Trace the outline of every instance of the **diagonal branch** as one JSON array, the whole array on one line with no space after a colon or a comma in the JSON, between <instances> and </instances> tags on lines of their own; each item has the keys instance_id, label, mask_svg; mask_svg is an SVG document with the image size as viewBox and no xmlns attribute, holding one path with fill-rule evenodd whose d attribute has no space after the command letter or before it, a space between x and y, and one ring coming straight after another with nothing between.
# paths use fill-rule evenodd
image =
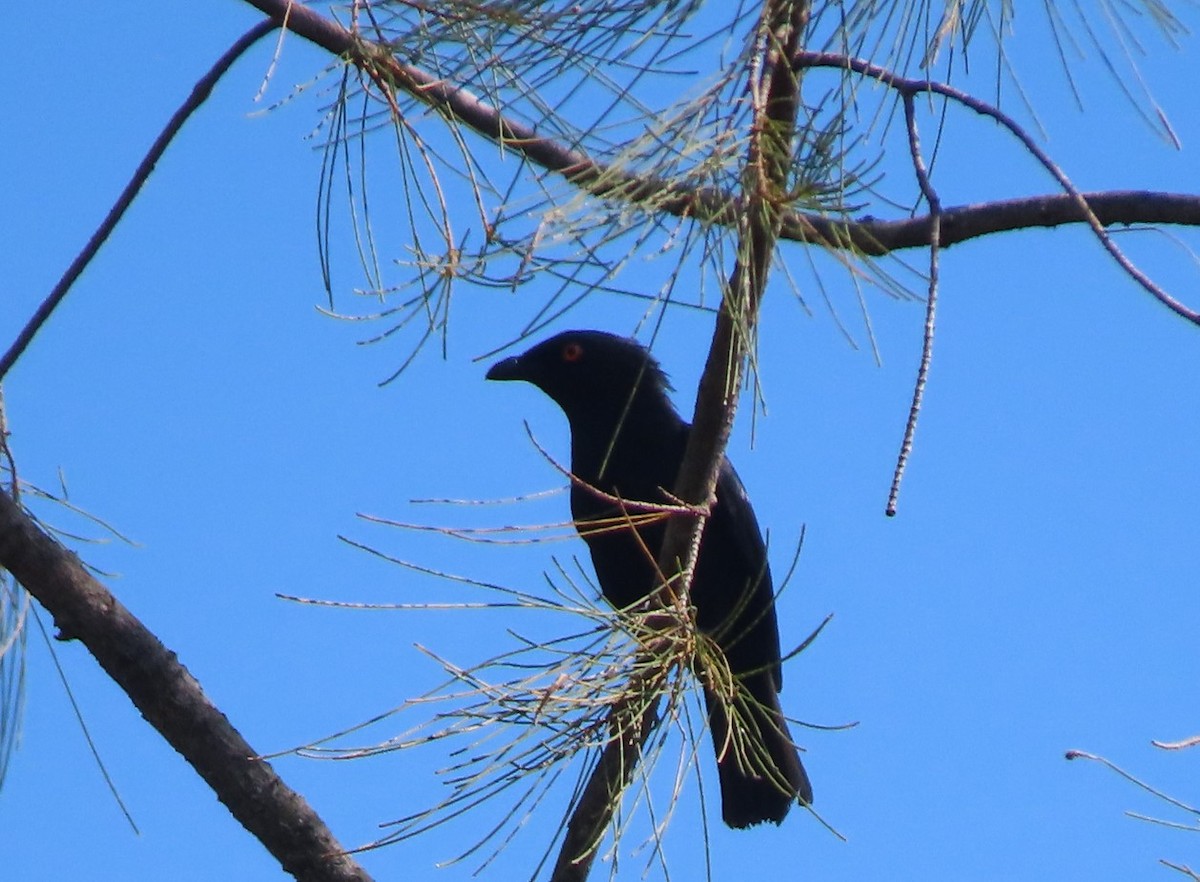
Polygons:
<instances>
[{"instance_id":1,"label":"diagonal branch","mask_svg":"<svg viewBox=\"0 0 1200 882\"><path fill-rule=\"evenodd\" d=\"M651 595L661 604L687 595L705 521L703 510L710 506L737 405L741 367L749 347L781 224L799 96L799 81L787 62L798 50L809 14L808 0L777 0L767 3L760 26L762 54L750 85L755 97L754 131L743 185L748 194L746 212L738 216L738 256L718 316L708 359L700 382L690 438L673 494L698 512L670 518L658 562L659 572L682 576L666 583L667 591ZM630 778L642 746L654 729L653 711L658 682L631 682L630 706L647 709L636 717L636 724L619 728L600 759L572 816L572 826L580 818L583 831L591 835L590 851L582 855L568 834L553 878L555 882L585 879L596 851L595 841L611 819L623 788Z\"/></svg>"},{"instance_id":2,"label":"diagonal branch","mask_svg":"<svg viewBox=\"0 0 1200 882\"><path fill-rule=\"evenodd\" d=\"M188 118L207 100L217 82L244 53L262 37L276 28L272 22L260 22L250 29L229 48L196 84L188 97L172 116L139 165L134 174L103 221L49 294L33 314L4 355L0 357L0 380L4 377L19 358L111 234Z\"/></svg>"},{"instance_id":3,"label":"diagonal branch","mask_svg":"<svg viewBox=\"0 0 1200 882\"><path fill-rule=\"evenodd\" d=\"M742 198L712 187L693 188L654 176L634 174L593 160L584 153L538 135L532 127L509 119L473 95L412 65L401 64L382 47L366 41L310 9L272 0L253 3L273 17L246 32L214 65L168 122L99 228L0 359L0 379L7 374L110 235L186 119L206 100L216 82L240 55L276 24L282 24L331 52L353 58L376 78L386 75L385 85L399 87L491 140L524 154L528 159L598 197L629 201L668 215L694 218L700 222L732 227L745 212ZM1095 229L1116 224L1172 224L1200 226L1200 196L1148 191L1108 191L1104 192L1053 194L948 208L941 214L939 246L943 248L989 234L1020 229L1090 222ZM834 216L786 209L782 213L778 238L871 256L932 245L934 220L930 215L894 220ZM912 93L921 89L957 97L963 94L940 84L900 78L883 69L837 55L814 53L799 55L807 66L852 67ZM963 95L964 104L992 115L999 111Z\"/></svg>"},{"instance_id":4,"label":"diagonal branch","mask_svg":"<svg viewBox=\"0 0 1200 882\"><path fill-rule=\"evenodd\" d=\"M383 87L401 89L456 122L497 143L598 197L616 199L645 206L663 214L689 218L719 226L734 227L749 209L742 198L713 187L691 187L652 175L637 174L602 163L579 149L540 135L533 126L511 119L464 88L411 64L399 62L384 46L367 40L311 9L283 0L246 0L292 32L353 63ZM876 256L899 250L929 246L933 220L928 216L889 220L835 216L782 208L778 238ZM1069 193L946 208L941 215L941 248L993 233L1030 227L1089 222L1089 215ZM1081 194L1092 214L1103 225L1141 223L1200 225L1200 197L1195 195L1130 191ZM807 66L847 66L848 59L841 55L797 53ZM941 84L916 81L931 88Z\"/></svg>"},{"instance_id":5,"label":"diagonal branch","mask_svg":"<svg viewBox=\"0 0 1200 882\"><path fill-rule=\"evenodd\" d=\"M659 696L663 687L663 670L655 671L655 666L636 665L635 670L647 670L652 675L635 674L626 688L626 700L612 711L609 717L610 737L571 811L550 882L584 882L599 851L599 846L625 788L632 779L642 749L658 723Z\"/></svg>"},{"instance_id":6,"label":"diagonal branch","mask_svg":"<svg viewBox=\"0 0 1200 882\"><path fill-rule=\"evenodd\" d=\"M123 605L85 570L79 559L43 532L10 496L0 492L0 564L53 615L62 639L79 639L133 702L140 712L195 769L237 819L296 879L314 882L369 882L370 877L345 851L314 810L276 774L204 694L198 682L166 647Z\"/></svg>"},{"instance_id":7,"label":"diagonal branch","mask_svg":"<svg viewBox=\"0 0 1200 882\"><path fill-rule=\"evenodd\" d=\"M750 350L759 309L782 224L799 97L800 82L789 61L798 52L809 15L807 0L777 0L767 4L764 16L766 45L759 83L750 85L754 96L754 130L743 188L748 192L746 210L739 214L737 257L717 319L707 361L699 385L689 442L674 494L686 504L705 505L712 497L736 411L743 363ZM675 518L669 523L662 560L683 562L682 572L690 573L703 524L700 519ZM684 530L694 531L687 556L675 544Z\"/></svg>"}]
</instances>

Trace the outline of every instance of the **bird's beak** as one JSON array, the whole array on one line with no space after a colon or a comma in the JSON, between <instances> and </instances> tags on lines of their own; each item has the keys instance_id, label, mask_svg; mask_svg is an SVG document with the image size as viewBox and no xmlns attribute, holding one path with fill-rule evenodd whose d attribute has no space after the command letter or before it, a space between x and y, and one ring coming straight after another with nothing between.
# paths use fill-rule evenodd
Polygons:
<instances>
[{"instance_id":1,"label":"bird's beak","mask_svg":"<svg viewBox=\"0 0 1200 882\"><path fill-rule=\"evenodd\" d=\"M514 356L498 362L491 366L486 375L486 379L502 381L521 380L527 379L520 356Z\"/></svg>"}]
</instances>

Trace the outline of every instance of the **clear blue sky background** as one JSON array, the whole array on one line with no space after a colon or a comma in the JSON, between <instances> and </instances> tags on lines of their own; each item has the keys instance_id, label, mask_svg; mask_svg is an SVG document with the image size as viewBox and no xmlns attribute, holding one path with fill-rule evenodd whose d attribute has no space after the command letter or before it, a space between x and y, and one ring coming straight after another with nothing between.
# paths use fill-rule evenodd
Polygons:
<instances>
[{"instance_id":1,"label":"clear blue sky background","mask_svg":"<svg viewBox=\"0 0 1200 882\"><path fill-rule=\"evenodd\" d=\"M866 294L884 363L846 344L812 287L799 252L789 251L814 315L781 290L766 303L759 357L769 416L758 419L753 447L745 418L731 448L783 573L802 524L809 532L797 575L779 603L785 644L797 643L829 612L836 616L817 644L788 666L785 708L820 725L860 721L851 732L798 730L822 815L849 839L843 843L799 811L780 829L709 830L715 879L1162 879L1159 857L1200 864L1194 838L1122 817L1125 809L1176 816L1098 766L1066 763L1067 748L1098 751L1194 803L1198 753L1163 755L1148 743L1200 733L1196 696L1200 595L1196 588L1200 333L1156 304L1115 267L1085 230L993 236L946 252L934 371L898 518L882 516L919 350L922 306ZM495 498L557 486L559 478L526 439L523 418L549 450L566 457L566 427L558 411L532 388L485 385L479 355L509 341L535 307L539 292L458 289L447 358L429 349L399 382L379 388L406 352L400 344L354 345L378 329L325 318L313 226L320 156L310 139L322 100L307 96L267 115L248 116L271 52L269 40L239 64L173 146L125 222L4 385L8 419L22 478L53 489L63 473L74 501L138 543L77 546L119 596L180 658L257 749L274 752L329 733L424 692L441 678L416 642L466 664L512 646L506 630L545 627L514 613L331 610L285 603L275 592L357 601L430 602L468 595L345 546L342 533L404 558L539 592L551 559L581 553L577 544L476 548L363 523L355 513L447 524L465 515L410 505L418 497ZM6 175L0 215L0 337L6 345L97 224L163 122L214 58L255 19L249 7L230 2L191 5L191 14L150 15L142 4L58 3L51 16L10 16L3 35ZM280 879L280 870L75 643L54 647L115 782L142 831L134 836L104 787L40 637L31 636L24 737L0 796L4 879ZM1174 53L1152 38L1143 69L1184 144L1177 153L1139 121L1093 56L1076 66L1087 112L1077 112L1045 37L1045 18L1030 8L1011 47L1050 136L1045 144L1082 188L1200 191L1194 39ZM437 797L447 748L439 745L351 763L280 759L280 771L352 846ZM936 175L946 205L1053 190L1053 183L992 126L954 111ZM363 858L378 879L465 879L478 862L434 869L488 822L481 815ZM710 319L672 313L655 345L686 414L704 355ZM1119 237L1159 282L1194 306L1200 302L1197 265L1167 238L1146 231ZM666 850L677 879L701 878L695 784L690 784ZM526 878L559 815L537 814L488 876ZM595 296L559 325L632 330L642 305ZM292 38L268 94L274 101L329 60ZM566 518L561 500L471 518L505 524ZM844 276L829 276L831 295L859 343L866 338ZM338 294L356 285L349 241L338 242ZM647 856L623 846L618 878L638 879ZM95 536L82 522L43 505L45 519ZM908 174L900 152L887 168L893 192ZM386 176L379 174L374 198L400 198Z\"/></svg>"}]
</instances>

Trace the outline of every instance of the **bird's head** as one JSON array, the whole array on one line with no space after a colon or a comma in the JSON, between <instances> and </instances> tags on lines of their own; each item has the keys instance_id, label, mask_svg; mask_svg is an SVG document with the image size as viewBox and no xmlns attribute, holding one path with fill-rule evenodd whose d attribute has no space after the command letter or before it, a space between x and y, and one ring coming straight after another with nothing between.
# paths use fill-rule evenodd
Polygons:
<instances>
[{"instance_id":1,"label":"bird's head","mask_svg":"<svg viewBox=\"0 0 1200 882\"><path fill-rule=\"evenodd\" d=\"M491 367L486 375L488 380L523 380L536 385L559 405L573 425L597 421L615 426L624 414L643 410L669 413L673 418L678 419L667 395L670 386L664 373L647 349L634 340L595 330L578 330L563 332L536 345L522 354L502 360Z\"/></svg>"}]
</instances>

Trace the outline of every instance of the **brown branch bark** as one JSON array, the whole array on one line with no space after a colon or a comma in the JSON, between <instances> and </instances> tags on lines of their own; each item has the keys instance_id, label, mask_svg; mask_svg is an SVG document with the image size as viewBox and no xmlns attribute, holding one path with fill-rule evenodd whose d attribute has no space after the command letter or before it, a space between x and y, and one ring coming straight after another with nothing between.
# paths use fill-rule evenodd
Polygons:
<instances>
[{"instance_id":1,"label":"brown branch bark","mask_svg":"<svg viewBox=\"0 0 1200 882\"><path fill-rule=\"evenodd\" d=\"M149 630L82 566L78 558L41 530L11 497L0 492L0 564L53 615L62 639L79 639L147 720L191 764L235 817L296 879L314 882L366 882L371 878L344 850L324 823L301 796L290 789L206 697L197 681L178 660Z\"/></svg>"},{"instance_id":2,"label":"brown branch bark","mask_svg":"<svg viewBox=\"0 0 1200 882\"><path fill-rule=\"evenodd\" d=\"M688 445L674 494L686 504L705 505L712 497L738 403L742 365L752 341L760 305L783 220L799 96L799 80L789 61L799 50L809 11L808 0L775 0L767 5L764 18L767 24L765 55L759 81L751 87L756 90L754 130L745 178L746 210L739 217L738 255L718 315L707 361L699 384ZM668 526L662 562L683 561L683 572L690 573L703 524L702 519L676 518ZM688 540L688 554L680 554L685 536Z\"/></svg>"},{"instance_id":3,"label":"brown branch bark","mask_svg":"<svg viewBox=\"0 0 1200 882\"><path fill-rule=\"evenodd\" d=\"M1059 193L943 208L940 217L939 247L943 248L987 235L1030 228L1049 228L1087 222L1087 217L1069 194ZM813 217L805 214L788 214L784 220L781 238L804 242L816 242L836 248L850 247L863 254L881 256L893 251L929 247L932 243L933 217L924 215L898 220L884 220L866 217L849 221ZM1136 190L1085 192L1081 194L1102 225L1162 224L1200 226L1200 195Z\"/></svg>"},{"instance_id":4,"label":"brown branch bark","mask_svg":"<svg viewBox=\"0 0 1200 882\"><path fill-rule=\"evenodd\" d=\"M609 719L611 739L602 752L570 814L550 882L584 882L588 876L603 837L622 794L632 777L642 749L657 724L660 682L635 679L631 682L627 701L612 710Z\"/></svg>"},{"instance_id":5,"label":"brown branch bark","mask_svg":"<svg viewBox=\"0 0 1200 882\"><path fill-rule=\"evenodd\" d=\"M385 48L364 39L307 7L291 5L287 0L245 0L293 32L336 55L346 57L378 81L379 76L479 134L525 156L528 160L597 196L641 204L667 215L692 217L703 222L732 227L749 211L742 199L714 188L687 189L671 181L611 168L580 151L539 135L533 127L505 117L500 109L486 104L472 93L415 66L397 61ZM855 219L784 209L777 234L780 239L853 250L871 256L931 245L932 220L928 216L891 220L864 217ZM1068 194L1052 194L1004 201L945 208L941 216L940 248L986 235L1030 227L1049 227L1089 221ZM1093 212L1102 224L1175 224L1200 226L1200 195L1136 191L1083 193ZM812 55L832 65L837 56Z\"/></svg>"},{"instance_id":6,"label":"brown branch bark","mask_svg":"<svg viewBox=\"0 0 1200 882\"><path fill-rule=\"evenodd\" d=\"M1098 218L1085 197L1053 159L1017 121L999 108L947 84L928 80L907 78L867 60L831 53L816 53L802 52L791 57L797 70L822 67L851 72L883 83L896 91L908 102L916 95L928 93L940 96L993 120L1004 128L1043 168L1056 182L1070 199L1101 245L1125 272L1157 300L1181 317L1200 326L1200 313L1168 293L1127 257L1108 233L1106 225Z\"/></svg>"}]
</instances>

